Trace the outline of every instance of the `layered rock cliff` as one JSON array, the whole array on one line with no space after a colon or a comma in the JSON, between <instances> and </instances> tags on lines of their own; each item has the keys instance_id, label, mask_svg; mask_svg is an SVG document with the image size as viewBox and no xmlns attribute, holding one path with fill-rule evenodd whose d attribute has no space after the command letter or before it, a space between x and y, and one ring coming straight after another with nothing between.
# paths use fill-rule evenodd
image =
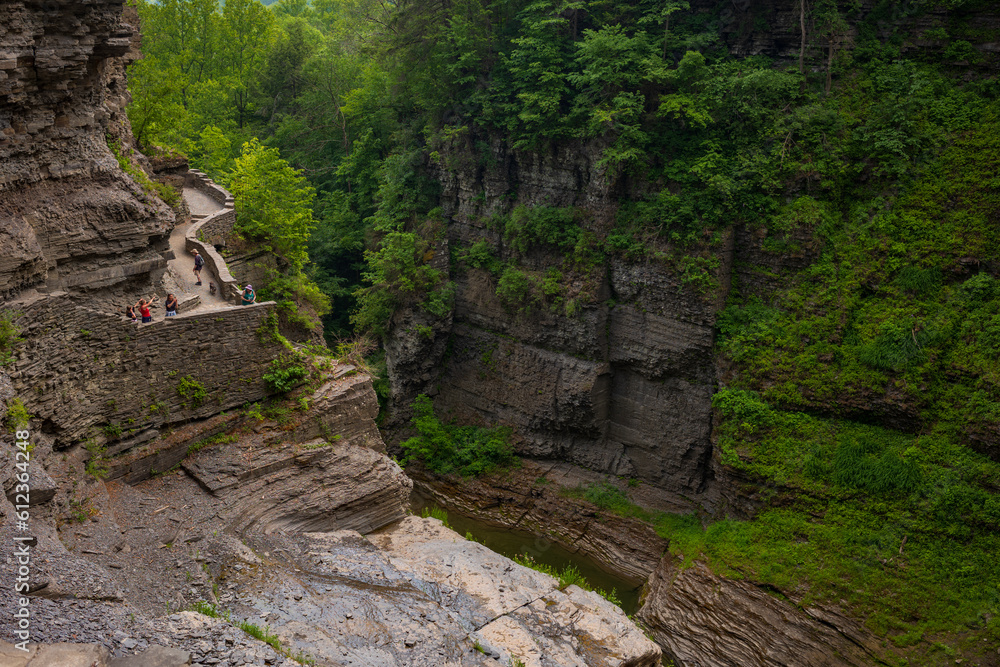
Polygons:
<instances>
[{"instance_id":1,"label":"layered rock cliff","mask_svg":"<svg viewBox=\"0 0 1000 667\"><path fill-rule=\"evenodd\" d=\"M423 312L400 313L386 346L393 393L393 426L405 427L409 403L421 391L433 394L437 409L461 422L508 424L519 437L518 451L528 457L571 462L586 469L639 479L673 497L711 504L711 399L715 374L712 347L715 312L725 299L732 254L723 240L719 287L707 296L682 283L675 268L664 262L633 262L617 258L569 286L580 294L578 313L538 309L526 314L514 312L496 296L496 280L482 269L459 269L450 274L456 285L454 310L448 319L432 321ZM466 247L485 239L501 260L516 254L487 222L492 215L509 211L513 205L577 207L589 213L585 225L593 231L607 230L617 209L616 198L631 185L615 181L599 167L600 145L574 145L545 156L508 150L501 141L491 143L490 167L441 172L443 209L448 219L448 245ZM518 258L526 268L542 270L559 260L540 248ZM417 325L425 322L434 328L434 336L419 335ZM474 159L457 146L460 164Z\"/></svg>"},{"instance_id":2,"label":"layered rock cliff","mask_svg":"<svg viewBox=\"0 0 1000 667\"><path fill-rule=\"evenodd\" d=\"M128 99L124 67L136 53L134 42L138 37L134 10L125 19L122 1L84 2L49 0L42 2L2 2L0 9L4 19L0 31L0 266L0 295L10 295L33 286L47 292L105 287L133 280L149 285L167 266L161 252L175 220L172 211L123 172L107 144L126 140L121 150L128 152L129 129L124 109Z\"/></svg>"}]
</instances>

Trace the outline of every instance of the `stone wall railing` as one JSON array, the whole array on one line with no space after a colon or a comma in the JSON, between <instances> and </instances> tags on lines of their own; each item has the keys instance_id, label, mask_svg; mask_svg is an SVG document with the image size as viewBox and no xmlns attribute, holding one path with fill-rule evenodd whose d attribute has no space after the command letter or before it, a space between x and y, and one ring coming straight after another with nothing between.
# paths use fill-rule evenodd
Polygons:
<instances>
[{"instance_id":1,"label":"stone wall railing","mask_svg":"<svg viewBox=\"0 0 1000 667\"><path fill-rule=\"evenodd\" d=\"M76 297L62 293L32 303L10 304L11 309L25 314L17 320L26 341L19 346L10 380L28 409L63 446L93 437L100 441L127 441L164 426L206 417L262 399L269 393L262 377L285 348L272 334L277 324L274 302L203 310L138 326L116 314L108 314L80 305Z\"/></svg>"},{"instance_id":2,"label":"stone wall railing","mask_svg":"<svg viewBox=\"0 0 1000 667\"><path fill-rule=\"evenodd\" d=\"M222 296L229 301L235 301L238 290L238 282L231 274L225 260L215 246L224 244L236 221L235 202L233 195L214 182L205 173L191 169L186 176L187 186L199 190L224 207L201 220L193 221L185 236L185 247L188 252L197 249L204 259L209 270L217 276Z\"/></svg>"}]
</instances>

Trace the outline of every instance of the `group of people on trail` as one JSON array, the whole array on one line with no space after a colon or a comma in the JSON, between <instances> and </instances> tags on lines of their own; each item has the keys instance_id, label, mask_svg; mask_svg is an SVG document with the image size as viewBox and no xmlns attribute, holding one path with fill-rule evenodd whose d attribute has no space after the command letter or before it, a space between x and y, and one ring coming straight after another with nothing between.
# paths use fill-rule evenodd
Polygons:
<instances>
[{"instance_id":1,"label":"group of people on trail","mask_svg":"<svg viewBox=\"0 0 1000 667\"><path fill-rule=\"evenodd\" d=\"M136 304L126 307L123 314L133 322L138 324L140 319L144 325L153 321L151 307L158 299L157 295L147 298L140 298ZM236 286L236 292L241 300L241 305L251 305L256 303L256 295L251 284L242 287ZM194 272L196 279L195 285L202 286L201 273L205 263L204 259L196 248L192 252L194 256ZM166 317L177 316L178 298L171 292L164 303ZM211 294L215 294L215 284L210 282Z\"/></svg>"},{"instance_id":2,"label":"group of people on trail","mask_svg":"<svg viewBox=\"0 0 1000 667\"><path fill-rule=\"evenodd\" d=\"M152 322L151 306L159 299L155 294L150 298L140 298L136 304L126 307L124 313L133 323L138 323L140 317L143 324ZM164 304L166 317L172 317L177 315L178 299L173 293L169 293Z\"/></svg>"}]
</instances>

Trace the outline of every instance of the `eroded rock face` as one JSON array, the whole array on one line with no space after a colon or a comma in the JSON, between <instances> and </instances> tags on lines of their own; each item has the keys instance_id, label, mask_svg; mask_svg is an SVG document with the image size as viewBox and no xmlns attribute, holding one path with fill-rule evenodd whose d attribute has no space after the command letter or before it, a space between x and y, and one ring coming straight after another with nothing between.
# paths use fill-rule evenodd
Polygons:
<instances>
[{"instance_id":1,"label":"eroded rock face","mask_svg":"<svg viewBox=\"0 0 1000 667\"><path fill-rule=\"evenodd\" d=\"M518 313L496 296L496 278L481 269L463 269L451 276L456 286L454 311L421 331L408 320L426 315L405 312L399 316L386 347L393 392L390 445L406 437L410 403L419 392L432 395L439 413L464 423L511 425L516 435L518 452L524 456L569 462L600 473L633 477L671 493L699 499L709 508L712 482L710 430L715 374L712 352L714 316L725 297L732 238L723 239L719 290L703 296L684 284L665 263L617 260L586 275L567 278L569 292L586 295L575 313L540 308ZM484 240L503 261L515 257L498 230L485 223L485 216L505 212L513 204L531 206L576 206L586 211L585 227L597 233L611 225L618 200L632 185L618 181L598 166L602 148L598 143L560 147L552 154L537 155L510 151L501 141L490 142L491 166L470 170L462 168L437 174L442 182L442 208L449 218L448 242L465 247ZM535 271L559 265L563 258L541 247L516 256L521 264ZM468 157L466 149L454 147L458 162Z\"/></svg>"},{"instance_id":2,"label":"eroded rock face","mask_svg":"<svg viewBox=\"0 0 1000 667\"><path fill-rule=\"evenodd\" d=\"M678 667L775 667L789 665L800 667L868 666L881 663L879 643L856 622L834 611L811 607L800 608L775 598L749 582L732 580L714 575L700 562L686 569L678 568L674 556L667 555L650 578L648 592L638 617L652 632L657 642Z\"/></svg>"},{"instance_id":3,"label":"eroded rock face","mask_svg":"<svg viewBox=\"0 0 1000 667\"><path fill-rule=\"evenodd\" d=\"M121 170L107 144L107 136L129 150L130 133L124 110L127 99L125 66L136 54L137 31L123 16L123 0L49 0L45 2L2 0L0 4L0 243L0 296L43 283L50 289L107 284L108 269L116 268L116 282L164 267L164 259L157 253L174 223L174 214L160 200L146 192ZM137 16L131 7L128 19L137 24Z\"/></svg>"}]
</instances>

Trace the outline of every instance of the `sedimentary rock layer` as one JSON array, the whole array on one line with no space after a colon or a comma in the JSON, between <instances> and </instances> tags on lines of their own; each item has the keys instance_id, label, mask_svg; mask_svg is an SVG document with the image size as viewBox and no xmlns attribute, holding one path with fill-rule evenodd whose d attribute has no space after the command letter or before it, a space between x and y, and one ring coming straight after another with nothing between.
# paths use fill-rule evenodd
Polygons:
<instances>
[{"instance_id":1,"label":"sedimentary rock layer","mask_svg":"<svg viewBox=\"0 0 1000 667\"><path fill-rule=\"evenodd\" d=\"M859 667L881 664L879 642L858 623L834 611L815 607L800 608L770 595L750 582L719 577L699 562L685 569L679 569L675 556L667 555L650 578L646 598L638 615L677 667L777 667L787 665L802 667Z\"/></svg>"},{"instance_id":2,"label":"sedimentary rock layer","mask_svg":"<svg viewBox=\"0 0 1000 667\"><path fill-rule=\"evenodd\" d=\"M103 286L142 274L163 268L161 257L149 248L161 249L174 221L174 215L158 198L146 192L121 170L108 145L114 142L124 154L130 153L130 134L124 112L127 96L124 67L135 54L136 29L123 18L123 0L48 0L44 2L2 0L0 4L0 206L0 296L43 282L51 289L79 286Z\"/></svg>"}]
</instances>

